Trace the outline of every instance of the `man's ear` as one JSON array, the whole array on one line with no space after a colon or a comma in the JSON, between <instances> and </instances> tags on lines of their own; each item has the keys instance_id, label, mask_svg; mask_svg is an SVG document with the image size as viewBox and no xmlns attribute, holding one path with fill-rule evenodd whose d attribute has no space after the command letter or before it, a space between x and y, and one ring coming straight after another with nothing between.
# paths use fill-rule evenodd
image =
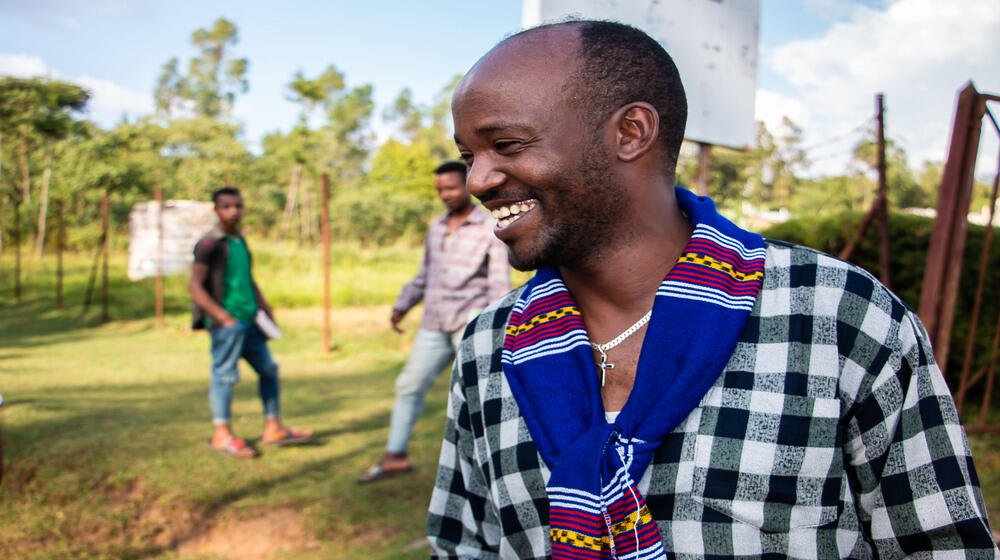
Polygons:
<instances>
[{"instance_id":1,"label":"man's ear","mask_svg":"<svg viewBox=\"0 0 1000 560\"><path fill-rule=\"evenodd\" d=\"M653 106L645 102L633 102L622 107L613 115L618 125L617 140L617 155L620 160L626 162L632 162L640 158L655 146L659 133L659 114Z\"/></svg>"}]
</instances>

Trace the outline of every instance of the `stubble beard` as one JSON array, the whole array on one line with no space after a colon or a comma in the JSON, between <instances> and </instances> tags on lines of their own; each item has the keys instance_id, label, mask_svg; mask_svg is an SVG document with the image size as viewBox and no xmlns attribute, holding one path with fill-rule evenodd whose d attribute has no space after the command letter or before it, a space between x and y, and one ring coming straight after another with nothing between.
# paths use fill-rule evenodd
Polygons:
<instances>
[{"instance_id":1,"label":"stubble beard","mask_svg":"<svg viewBox=\"0 0 1000 560\"><path fill-rule=\"evenodd\" d=\"M509 259L512 267L523 271L547 267L582 268L599 262L610 248L620 245L628 236L628 215L631 209L631 201L622 187L615 182L607 156L602 151L598 138L591 140L579 163L580 172L556 180L565 186L548 199L558 198L545 211L557 216L558 221L551 221L539 231L538 236L525 251L509 250Z\"/></svg>"}]
</instances>

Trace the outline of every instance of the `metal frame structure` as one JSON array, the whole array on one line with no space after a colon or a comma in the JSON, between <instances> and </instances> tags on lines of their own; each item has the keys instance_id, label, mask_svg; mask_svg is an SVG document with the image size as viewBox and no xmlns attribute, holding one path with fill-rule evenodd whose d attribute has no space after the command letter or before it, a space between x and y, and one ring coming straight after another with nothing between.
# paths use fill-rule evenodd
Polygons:
<instances>
[{"instance_id":1,"label":"metal frame structure","mask_svg":"<svg viewBox=\"0 0 1000 560\"><path fill-rule=\"evenodd\" d=\"M978 92L971 80L959 91L949 151L942 176L935 218L922 287L918 313L928 332L934 345L935 358L942 370L946 369L968 226L968 213L971 202L975 167L984 116L988 117L999 136L1000 126L987 104L991 101L1000 101L999 95ZM989 364L970 377L973 349L982 303L989 254L992 242L994 209L996 205L1000 165L1000 159L992 190L989 219L980 260L980 267L959 388L955 396L958 409L961 414L968 388L985 378L986 384L977 425L967 426L969 432L1000 431L1000 426L987 425L987 414L1000 348L1000 315L998 319Z\"/></svg>"}]
</instances>

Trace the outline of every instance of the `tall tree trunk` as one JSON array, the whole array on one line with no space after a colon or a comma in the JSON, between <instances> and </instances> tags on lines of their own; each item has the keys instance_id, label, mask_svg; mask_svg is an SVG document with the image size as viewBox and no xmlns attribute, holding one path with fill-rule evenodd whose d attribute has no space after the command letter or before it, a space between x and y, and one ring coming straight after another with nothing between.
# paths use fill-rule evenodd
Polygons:
<instances>
[{"instance_id":1,"label":"tall tree trunk","mask_svg":"<svg viewBox=\"0 0 1000 560\"><path fill-rule=\"evenodd\" d=\"M307 216L308 236L311 243L318 241L317 204L317 196L315 191L309 190L309 196L310 204L309 204Z\"/></svg>"},{"instance_id":2,"label":"tall tree trunk","mask_svg":"<svg viewBox=\"0 0 1000 560\"><path fill-rule=\"evenodd\" d=\"M37 232L36 239L35 254L36 258L41 257L44 247L46 232L47 211L49 190L49 185L51 176L52 150L51 140L46 140L45 159L45 167L43 172Z\"/></svg>"},{"instance_id":3,"label":"tall tree trunk","mask_svg":"<svg viewBox=\"0 0 1000 560\"><path fill-rule=\"evenodd\" d=\"M286 203L281 222L279 226L279 237L285 239L290 228L294 217L294 213L297 205L296 201L298 189L303 167L302 163L297 162L293 166L291 173L288 189L286 196Z\"/></svg>"},{"instance_id":4,"label":"tall tree trunk","mask_svg":"<svg viewBox=\"0 0 1000 560\"><path fill-rule=\"evenodd\" d=\"M15 247L15 299L19 304L21 300L21 257L20 246L21 242L20 221L20 206L21 202L18 200L14 200L14 232L13 239Z\"/></svg>"},{"instance_id":5,"label":"tall tree trunk","mask_svg":"<svg viewBox=\"0 0 1000 560\"><path fill-rule=\"evenodd\" d=\"M300 181L301 202L299 212L299 218L300 232L299 239L300 243L311 241L311 208L312 202L307 180Z\"/></svg>"},{"instance_id":6,"label":"tall tree trunk","mask_svg":"<svg viewBox=\"0 0 1000 560\"><path fill-rule=\"evenodd\" d=\"M30 174L28 160L28 124L21 124L21 141L18 160L22 176L22 187L21 200L26 203L30 202Z\"/></svg>"},{"instance_id":7,"label":"tall tree trunk","mask_svg":"<svg viewBox=\"0 0 1000 560\"><path fill-rule=\"evenodd\" d=\"M3 136L2 132L0 132L0 178L2 178L2 142ZM0 255L2 255L4 246L3 243L3 231L2 224L0 224Z\"/></svg>"}]
</instances>

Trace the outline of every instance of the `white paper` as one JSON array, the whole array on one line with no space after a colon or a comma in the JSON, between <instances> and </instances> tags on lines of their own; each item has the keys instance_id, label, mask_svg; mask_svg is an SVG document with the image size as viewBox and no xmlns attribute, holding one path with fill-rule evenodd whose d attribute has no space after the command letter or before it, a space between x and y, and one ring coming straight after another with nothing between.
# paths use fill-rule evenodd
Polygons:
<instances>
[{"instance_id":1,"label":"white paper","mask_svg":"<svg viewBox=\"0 0 1000 560\"><path fill-rule=\"evenodd\" d=\"M255 323L268 339L280 339L282 335L280 328L276 324L267 314L263 309L258 309L255 318Z\"/></svg>"}]
</instances>

